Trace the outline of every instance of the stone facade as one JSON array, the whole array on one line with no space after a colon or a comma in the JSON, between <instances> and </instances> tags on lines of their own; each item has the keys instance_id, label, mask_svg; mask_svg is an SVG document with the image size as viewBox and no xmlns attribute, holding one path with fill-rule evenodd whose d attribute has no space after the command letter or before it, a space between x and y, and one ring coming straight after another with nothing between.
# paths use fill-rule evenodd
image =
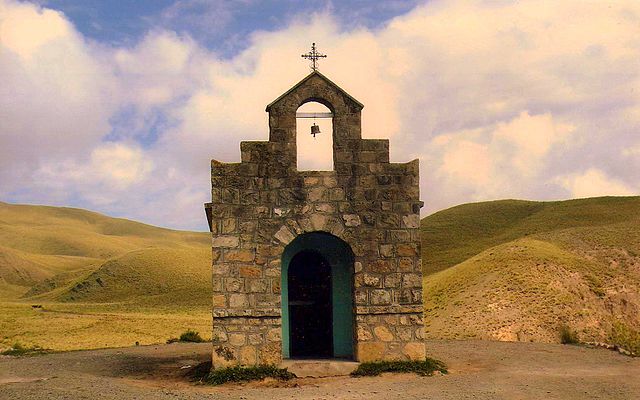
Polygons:
<instances>
[{"instance_id":1,"label":"stone facade","mask_svg":"<svg viewBox=\"0 0 640 400\"><path fill-rule=\"evenodd\" d=\"M212 160L212 201L206 207L212 233L213 279L213 366L218 367L236 364L279 364L282 358L281 305L281 258L286 245L305 232L327 232L343 240L351 247L354 257L353 273L354 359L360 361L387 359L422 359L425 355L423 336L422 278L420 257L419 178L418 160L405 163L389 163L389 140L361 139L361 104L316 70L268 106L269 120L269 142L241 142L241 163L222 163ZM296 109L308 101L321 102L333 112L334 171L298 171L296 165Z\"/></svg>"}]
</instances>

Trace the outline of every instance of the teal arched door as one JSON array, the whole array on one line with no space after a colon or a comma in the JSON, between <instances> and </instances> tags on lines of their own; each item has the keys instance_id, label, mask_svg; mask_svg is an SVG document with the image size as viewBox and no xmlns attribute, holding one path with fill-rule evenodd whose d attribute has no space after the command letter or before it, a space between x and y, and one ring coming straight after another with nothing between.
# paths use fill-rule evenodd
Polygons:
<instances>
[{"instance_id":1,"label":"teal arched door","mask_svg":"<svg viewBox=\"0 0 640 400\"><path fill-rule=\"evenodd\" d=\"M281 283L282 303L282 349L284 358L309 357L307 358L322 357L352 358L354 337L353 288L354 257L350 246L338 237L324 232L313 232L300 235L285 247L282 257L282 279Z\"/></svg>"}]
</instances>

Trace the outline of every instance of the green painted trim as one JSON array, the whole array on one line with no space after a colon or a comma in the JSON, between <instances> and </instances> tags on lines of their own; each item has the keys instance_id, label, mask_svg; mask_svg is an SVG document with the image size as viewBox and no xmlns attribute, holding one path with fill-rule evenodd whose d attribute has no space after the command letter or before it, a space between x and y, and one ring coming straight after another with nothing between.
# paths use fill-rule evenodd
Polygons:
<instances>
[{"instance_id":1,"label":"green painted trim","mask_svg":"<svg viewBox=\"0 0 640 400\"><path fill-rule=\"evenodd\" d=\"M292 258L298 251L287 252L288 246L283 253L281 264L281 322L282 330L281 334L282 340L282 352L283 358L290 358L290 335L289 318L288 295L288 274L289 264Z\"/></svg>"},{"instance_id":2,"label":"green painted trim","mask_svg":"<svg viewBox=\"0 0 640 400\"><path fill-rule=\"evenodd\" d=\"M354 258L352 250L347 243L335 236L324 232L312 232L300 235L285 247L281 260L281 300L282 322L282 353L284 358L290 358L290 327L288 307L288 270L291 259L300 251L312 249L319 252L330 264L332 269L333 338L334 347L333 351L334 357L347 358L352 358L354 353L353 344L354 333L353 328L354 324L353 303L353 270Z\"/></svg>"},{"instance_id":3,"label":"green painted trim","mask_svg":"<svg viewBox=\"0 0 640 400\"><path fill-rule=\"evenodd\" d=\"M353 262L340 257L336 259L336 262L331 262L332 272L333 337L334 357L347 358L353 356L353 320L352 279ZM344 255L343 251L339 251L335 254Z\"/></svg>"}]
</instances>

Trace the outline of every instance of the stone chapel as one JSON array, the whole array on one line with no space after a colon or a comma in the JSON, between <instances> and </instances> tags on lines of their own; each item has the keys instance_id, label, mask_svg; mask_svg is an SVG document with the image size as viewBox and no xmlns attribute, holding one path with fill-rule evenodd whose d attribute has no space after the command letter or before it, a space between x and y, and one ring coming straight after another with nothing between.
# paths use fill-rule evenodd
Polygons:
<instances>
[{"instance_id":1,"label":"stone chapel","mask_svg":"<svg viewBox=\"0 0 640 400\"><path fill-rule=\"evenodd\" d=\"M418 160L402 163L389 163L389 141L385 139L362 139L361 134L361 112L363 105L318 71L314 71L266 107L269 117L269 141L245 141L240 143L241 163L223 163L211 160L212 199L205 206L212 235L213 313L213 368L233 365L278 364L289 358L336 358L362 361L408 359L425 359L424 343L420 227L419 172ZM297 170L296 109L308 102L319 102L330 110L333 121L333 171L301 171Z\"/></svg>"}]
</instances>

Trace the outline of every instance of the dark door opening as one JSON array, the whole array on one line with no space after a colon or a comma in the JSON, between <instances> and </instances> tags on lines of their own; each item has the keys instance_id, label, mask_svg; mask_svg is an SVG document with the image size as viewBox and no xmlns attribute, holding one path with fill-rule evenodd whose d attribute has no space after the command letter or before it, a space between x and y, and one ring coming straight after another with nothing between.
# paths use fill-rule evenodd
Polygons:
<instances>
[{"instance_id":1,"label":"dark door opening","mask_svg":"<svg viewBox=\"0 0 640 400\"><path fill-rule=\"evenodd\" d=\"M295 255L290 262L288 273L289 307L290 323L290 349L291 357L333 357L332 295L332 287L331 266L324 257L314 250L304 250Z\"/></svg>"}]
</instances>

